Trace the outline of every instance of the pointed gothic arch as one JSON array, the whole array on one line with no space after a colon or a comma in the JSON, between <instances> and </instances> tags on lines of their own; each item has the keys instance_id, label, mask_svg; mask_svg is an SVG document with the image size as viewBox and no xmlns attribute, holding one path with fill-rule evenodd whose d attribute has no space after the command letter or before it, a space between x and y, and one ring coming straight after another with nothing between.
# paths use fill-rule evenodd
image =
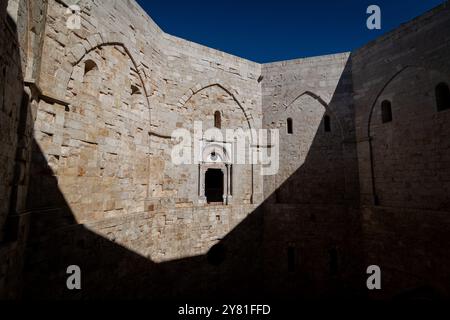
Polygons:
<instances>
[{"instance_id":1,"label":"pointed gothic arch","mask_svg":"<svg viewBox=\"0 0 450 320\"><path fill-rule=\"evenodd\" d=\"M284 106L284 110L287 111L295 102L301 98L306 95L309 96L317 101L325 108L325 112L324 116L327 115L336 123L340 133L341 139L344 140L345 138L345 133L344 128L341 122L335 113L329 106L329 105L321 96L310 91L306 90L307 91L301 91L301 93L299 94L292 94L288 95L289 103L285 103Z\"/></svg>"},{"instance_id":2,"label":"pointed gothic arch","mask_svg":"<svg viewBox=\"0 0 450 320\"><path fill-rule=\"evenodd\" d=\"M243 102L238 97L238 93L233 93L234 90L226 84L222 83L215 79L212 80L208 80L202 83L200 83L189 89L179 100L177 104L178 107L183 107L193 96L202 91L211 87L217 86L223 90L232 97L232 98L242 111L243 113L249 129L256 129L254 122L253 116L250 112L245 109Z\"/></svg>"}]
</instances>

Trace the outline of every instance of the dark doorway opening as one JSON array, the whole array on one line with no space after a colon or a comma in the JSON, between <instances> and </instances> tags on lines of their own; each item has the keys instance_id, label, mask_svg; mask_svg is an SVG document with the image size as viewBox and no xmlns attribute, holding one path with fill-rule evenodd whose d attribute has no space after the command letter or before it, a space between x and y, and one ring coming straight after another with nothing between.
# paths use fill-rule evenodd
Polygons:
<instances>
[{"instance_id":1,"label":"dark doorway opening","mask_svg":"<svg viewBox=\"0 0 450 320\"><path fill-rule=\"evenodd\" d=\"M329 259L330 273L333 277L334 276L338 275L338 253L337 248L333 247L329 250Z\"/></svg>"},{"instance_id":2,"label":"dark doorway opening","mask_svg":"<svg viewBox=\"0 0 450 320\"><path fill-rule=\"evenodd\" d=\"M205 193L208 203L223 203L224 185L223 187L224 179L224 175L221 169L210 169L206 171L205 182Z\"/></svg>"},{"instance_id":3,"label":"dark doorway opening","mask_svg":"<svg viewBox=\"0 0 450 320\"><path fill-rule=\"evenodd\" d=\"M331 120L330 116L326 115L324 117L324 131L327 132L331 132Z\"/></svg>"}]
</instances>

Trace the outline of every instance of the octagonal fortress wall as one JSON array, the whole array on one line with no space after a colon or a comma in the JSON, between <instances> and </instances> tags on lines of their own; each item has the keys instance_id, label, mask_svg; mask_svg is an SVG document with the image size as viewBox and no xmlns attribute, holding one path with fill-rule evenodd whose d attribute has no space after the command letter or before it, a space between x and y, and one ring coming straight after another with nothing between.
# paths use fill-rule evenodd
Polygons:
<instances>
[{"instance_id":1,"label":"octagonal fortress wall","mask_svg":"<svg viewBox=\"0 0 450 320\"><path fill-rule=\"evenodd\" d=\"M195 121L201 122L204 130L214 127L214 114L220 112L223 129L260 129L262 124L260 85L257 80L261 72L260 65L168 35L162 32L134 1L81 1L81 30L71 30L66 27L68 4L63 1L50 1L42 51L43 59L39 75L35 80L44 95L51 98L40 101L34 129L36 141L35 164L31 170L31 190L29 204L35 211L57 209L55 214L71 214L78 223L89 224L104 220L150 212L154 221L147 231L156 236L163 247L134 242L130 248L156 261L162 261L205 253L215 243L226 235L262 202L263 184L258 165L236 164L233 168L222 166L226 185L227 207L223 210L210 210L206 216L189 214L189 208L204 206L204 190L199 190L206 171L198 165L175 165L172 161L172 150L178 142L170 138L175 129L186 129L193 135ZM123 238L122 245L130 245L130 237L120 235L120 231L96 230L106 236L118 239ZM167 245L174 241L174 237L184 242L182 247Z\"/></svg>"},{"instance_id":2,"label":"octagonal fortress wall","mask_svg":"<svg viewBox=\"0 0 450 320\"><path fill-rule=\"evenodd\" d=\"M81 1L81 29L71 30L66 23L71 14L67 0L32 1L12 0L2 9L2 52L0 82L7 89L2 110L2 131L10 134L0 142L3 149L1 227L1 252L0 296L55 297L61 298L134 297L153 298L267 295L318 297L347 294L365 296L365 265L374 263L385 264L388 288L380 296L393 296L406 289L429 285L448 295L441 283L448 283L448 272L439 266L437 274L426 271L446 261L440 249L429 245L433 239L448 244L448 130L447 111L436 112L435 85L440 82L448 83L448 34L436 31L447 30L450 19L447 3L354 52L271 63L262 65L165 34L134 1L105 0ZM193 135L196 121L205 129L279 129L279 170L272 176L260 176L261 165L227 163L230 141L200 141L206 162L178 165L172 161L172 153L180 141L170 138L174 131L184 129ZM65 283L65 268L73 263L81 266L87 286L81 293L68 292L60 283ZM206 175L213 170L223 177L223 202L207 204ZM393 122L382 123L381 100L391 100ZM404 243L414 243L412 254L391 255L384 248L393 247L404 253ZM276 151L271 144L257 143L257 151ZM211 161L214 155L223 161Z\"/></svg>"},{"instance_id":3,"label":"octagonal fortress wall","mask_svg":"<svg viewBox=\"0 0 450 320\"><path fill-rule=\"evenodd\" d=\"M364 249L368 263L379 261L385 266L384 277L386 286L406 295L411 293L448 296L450 275L448 271L449 257L445 252L450 245L450 223L448 213L450 209L450 187L449 170L450 166L449 127L450 116L448 102L446 109L441 109L439 87L450 85L450 34L444 31L450 29L450 8L448 0L440 6L420 16L352 53L353 86L360 188L361 216L364 233ZM391 106L391 122L383 117L383 107L386 103ZM379 291L376 296L382 295Z\"/></svg>"}]
</instances>

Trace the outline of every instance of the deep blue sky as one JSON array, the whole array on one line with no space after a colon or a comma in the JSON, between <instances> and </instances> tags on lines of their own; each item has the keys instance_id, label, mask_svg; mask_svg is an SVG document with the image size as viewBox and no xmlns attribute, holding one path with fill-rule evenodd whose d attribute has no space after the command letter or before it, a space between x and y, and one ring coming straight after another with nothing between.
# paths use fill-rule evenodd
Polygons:
<instances>
[{"instance_id":1,"label":"deep blue sky","mask_svg":"<svg viewBox=\"0 0 450 320\"><path fill-rule=\"evenodd\" d=\"M444 2L443 0L314 0L307 1L299 0L228 0L224 1L204 0L137 0L160 27L167 33L258 62L267 62L348 51L358 48L384 33ZM366 8L372 4L380 5L382 12L382 30L371 31L366 28Z\"/></svg>"}]
</instances>

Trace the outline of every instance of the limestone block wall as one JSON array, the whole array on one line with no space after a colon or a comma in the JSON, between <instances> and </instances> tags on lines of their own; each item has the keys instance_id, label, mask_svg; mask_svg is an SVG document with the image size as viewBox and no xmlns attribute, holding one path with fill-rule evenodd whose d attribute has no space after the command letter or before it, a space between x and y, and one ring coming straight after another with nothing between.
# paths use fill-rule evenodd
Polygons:
<instances>
[{"instance_id":1,"label":"limestone block wall","mask_svg":"<svg viewBox=\"0 0 450 320\"><path fill-rule=\"evenodd\" d=\"M437 112L435 88L441 81L450 84L449 71L449 36L446 31L450 25L450 13L448 2L358 50L352 54L356 126L363 221L364 250L367 256L367 264L376 264L385 269L386 285L383 293L388 296L404 293L409 290L433 291L437 294L448 294L448 287L442 284L448 282L449 272L439 267L448 264L446 256L440 252L440 248L449 248L449 225L446 217L450 209L449 190L449 110ZM392 121L383 123L381 105L384 100L391 101Z\"/></svg>"},{"instance_id":2,"label":"limestone block wall","mask_svg":"<svg viewBox=\"0 0 450 320\"><path fill-rule=\"evenodd\" d=\"M38 230L39 237L30 236L32 240L28 249L25 270L25 283L24 297L46 299L95 299L101 298L129 299L133 298L162 300L167 299L213 299L230 297L243 298L253 295L260 295L262 283L260 269L261 265L258 234L256 226L261 217L258 213L251 216L251 222L240 223L252 206L242 206L238 208L224 206L219 208L206 207L202 208L179 208L157 213L147 212L125 217L106 219L84 225L68 225L64 228L53 228L55 215L47 215L45 221L32 220L36 224L31 230ZM68 264L78 264L83 271L83 291L70 291L60 284L65 283L66 275L65 270ZM217 242L217 231L221 236L220 242L223 249L224 260L220 265L212 264L207 243L212 241ZM170 228L171 233L163 231Z\"/></svg>"},{"instance_id":3,"label":"limestone block wall","mask_svg":"<svg viewBox=\"0 0 450 320\"><path fill-rule=\"evenodd\" d=\"M361 236L359 208L350 208L346 205L321 204L278 204L270 203L266 205L264 218L263 265L264 274L272 275L265 278L264 287L268 296L275 298L291 299L296 296L307 299L324 298L349 298L364 297L364 270L361 258L361 247L360 242Z\"/></svg>"},{"instance_id":4,"label":"limestone block wall","mask_svg":"<svg viewBox=\"0 0 450 320\"><path fill-rule=\"evenodd\" d=\"M26 201L28 192L31 151L33 144L33 128L39 96L32 79L35 72L39 67L40 48L42 44L43 27L45 23L46 9L46 1L38 1L13 0L1 2L1 26L0 91L2 104L0 119L0 126L2 130L0 148L2 155L0 173L1 177L0 240L0 298L13 298L19 296L21 291L22 268L24 259L24 252L27 239L29 220Z\"/></svg>"},{"instance_id":5,"label":"limestone block wall","mask_svg":"<svg viewBox=\"0 0 450 320\"><path fill-rule=\"evenodd\" d=\"M383 285L384 289L379 292L372 292L368 295L372 298L415 297L425 299L441 299L449 296L449 284L450 275L448 268L449 259L447 253L450 242L448 238L449 230L449 218L448 211L436 211L420 209L381 207L363 207L361 211L362 220L363 248L364 265L368 266L374 264L379 265L383 273Z\"/></svg>"},{"instance_id":6,"label":"limestone block wall","mask_svg":"<svg viewBox=\"0 0 450 320\"><path fill-rule=\"evenodd\" d=\"M41 63L44 57L41 55L43 43L45 35L45 30L47 23L47 16L48 0L39 0L37 1L23 1L28 7L28 29L23 30L22 35L26 35L27 47L26 53L27 60L25 78L29 81L35 82L38 77L40 71Z\"/></svg>"},{"instance_id":7,"label":"limestone block wall","mask_svg":"<svg viewBox=\"0 0 450 320\"><path fill-rule=\"evenodd\" d=\"M365 204L373 204L368 137L369 132L373 141L374 157L373 162L375 173L375 186L381 205L423 208L437 208L441 205L436 198L445 199L446 180L446 162L444 154L448 148L442 137L448 136L447 126L441 124L448 121L447 112L436 112L435 86L440 82L449 82L448 74L449 62L447 58L449 50L447 33L438 31L447 29L449 22L449 12L448 3L443 5L404 25L398 29L370 43L352 54L357 136L360 141L358 145L362 199ZM381 124L381 103L385 100L391 101L393 118L391 123ZM430 189L434 189L435 196L426 194ZM420 191L415 188L424 185L428 186ZM391 192L387 193L387 188L392 188Z\"/></svg>"},{"instance_id":8,"label":"limestone block wall","mask_svg":"<svg viewBox=\"0 0 450 320\"><path fill-rule=\"evenodd\" d=\"M166 85L163 90L164 98L163 106L152 113L152 130L163 135L170 135L177 127L192 131L194 121L202 121L204 131L214 126L214 113L220 110L223 121L222 129L225 137L225 129L260 129L262 125L260 85L257 80L261 72L260 65L168 35L164 34L162 44L165 49L168 68L162 76ZM167 140L155 137L155 144L152 144L153 155L161 155L168 168L163 172L170 178L153 181L150 193L154 190L153 196L157 198L162 189L163 194L162 201L176 201L180 203L194 203L198 200L192 189L195 189L198 172L197 166L190 166L174 167L171 162L169 153L172 147ZM244 166L242 174L237 170L234 174L235 204L262 201L262 178L258 166ZM173 177L179 177L185 175L195 184L184 184L184 178L174 183ZM179 197L169 190L180 190Z\"/></svg>"},{"instance_id":9,"label":"limestone block wall","mask_svg":"<svg viewBox=\"0 0 450 320\"><path fill-rule=\"evenodd\" d=\"M2 133L0 138L1 148L1 177L0 181L1 189L0 225L2 230L9 211L9 199L13 182L14 169L16 161L16 153L19 140L17 134L20 118L20 109L23 89L22 78L23 80L21 55L19 49L20 44L15 31L16 26L13 19L8 15L7 19L6 5L2 5L1 33L1 68L0 72L1 86L1 127ZM10 79L16 79L16 81L10 81Z\"/></svg>"},{"instance_id":10,"label":"limestone block wall","mask_svg":"<svg viewBox=\"0 0 450 320\"><path fill-rule=\"evenodd\" d=\"M35 170L36 177L41 173L41 179L33 179L33 203L36 208L51 206L55 197L44 196L48 189L44 186L53 175L57 176L58 188L64 195L73 213L80 222L89 221L130 213L144 212L144 204L147 194L149 158L149 137L145 130L148 126L150 112L143 93L142 84L135 72L131 61L122 46L106 46L88 54L75 66L66 99L71 102L70 106L42 103L39 109L35 128L36 132L35 136L41 149L46 155L52 171L49 177L48 172ZM87 72L88 67L94 68Z\"/></svg>"},{"instance_id":11,"label":"limestone block wall","mask_svg":"<svg viewBox=\"0 0 450 320\"><path fill-rule=\"evenodd\" d=\"M448 83L450 78L446 75L420 68L411 67L404 71L393 79L378 98L373 110L370 126L370 132L372 140L375 191L381 205L392 207L404 207L447 211L450 207L450 179L449 175L450 155L449 129L450 113L445 111L437 112L435 93L435 86L443 81ZM382 123L381 103L386 100L391 101L393 122Z\"/></svg>"},{"instance_id":12,"label":"limestone block wall","mask_svg":"<svg viewBox=\"0 0 450 320\"><path fill-rule=\"evenodd\" d=\"M146 238L155 236L133 224L129 230L119 229L116 242L131 251L160 262L206 252L248 216L263 199L263 181L257 165L239 165L234 168L233 200L228 208L211 208L211 214L199 220L190 218L190 211L199 206L198 164L175 166L170 159L175 142L170 136L174 130L182 128L192 131L194 121L202 121L204 130L213 127L213 113L221 111L223 129L257 129L262 127L261 94L259 79L261 65L164 34L134 1L80 1L82 22L80 30L69 30L66 25L68 4L63 1L49 1L44 41L42 48L42 61L36 81L46 99L40 100L34 131L36 142L33 155L28 206L33 213L32 229L39 235L39 226L53 217L52 227L56 230L79 223L95 225L99 234L108 234L110 228L103 229L108 221L119 228L123 221L144 213L150 214L149 224L161 223L156 231L159 235L149 244ZM182 227L172 227L172 220L185 222ZM140 235L133 242L128 241L132 234ZM30 248L37 246L40 240L30 242ZM160 249L167 241L171 244L170 248ZM30 261L36 258L30 249ZM191 239L197 239L192 247Z\"/></svg>"},{"instance_id":13,"label":"limestone block wall","mask_svg":"<svg viewBox=\"0 0 450 320\"><path fill-rule=\"evenodd\" d=\"M202 90L192 96L178 113L178 118L182 121L177 124L181 128L189 130L193 139L194 137L194 122L201 123L202 130L206 131L214 128L214 117L216 112L220 112L221 124L221 137L220 141L227 141L227 129L232 130L250 130L245 111L225 89L217 85L213 85ZM172 200L177 200L181 203L186 202L190 203L191 205L198 204L199 196L197 191L199 170L197 165L175 165L171 163L170 152L166 160L167 173L174 177L186 176L186 180L179 179L172 182L172 188L179 191L171 196ZM233 174L234 178L233 185L233 203L238 204L248 204L252 203L252 180L251 173L252 169L250 161L246 161L246 164L238 165L234 166ZM161 188L166 188L166 184L171 182L165 181ZM194 159L194 153L190 158ZM183 199L184 197L186 201L179 201ZM233 137L231 137L232 142L234 142ZM186 186L191 186L191 188L186 188Z\"/></svg>"},{"instance_id":14,"label":"limestone block wall","mask_svg":"<svg viewBox=\"0 0 450 320\"><path fill-rule=\"evenodd\" d=\"M195 203L196 197L187 198L186 194L193 194L185 182L192 178L197 167L183 168L173 168L170 164L170 157L173 146L170 136L174 129L185 127L189 130L195 120L206 120L205 129L209 119L203 115L212 114L219 109L230 110L223 114L224 119L235 118L252 128L259 128L261 124L260 96L257 78L260 72L259 65L163 34L148 17L144 16L140 8L131 2L125 5L122 1L103 3L81 3L83 20L81 31L72 32L66 28L64 16L65 8L60 2L55 2L51 7L49 15L51 17L43 50L48 57L42 67L41 79L43 91L71 106L62 114L69 116L79 102L83 101L83 96L77 93L76 83L81 81L82 69L90 55L98 54L96 59L92 59L98 65L102 59L111 66L121 62L108 55L104 48L114 45L122 50L135 74L130 76L129 82L135 81L140 88L141 102L148 107L148 114L139 116L141 123L132 134L137 136L141 131L152 136L147 151L152 174L139 173L141 178L147 178L147 197L151 200L148 206L163 207L168 205L167 201L178 203ZM121 94L111 86L106 86L105 91L115 91L114 102L110 92L102 92L98 86L92 89L100 91L99 102L90 101L89 104L100 106L115 104L117 108ZM251 183L245 178L241 183L236 181L239 193L242 193L242 201L249 203L252 195L248 188ZM191 114L187 102L191 108L197 101L198 95L203 97L202 106L195 106L199 110L204 110L203 114ZM67 121L81 131L85 130L82 123L74 123L77 119L67 120L65 116L61 128L67 127ZM132 93L129 83L119 82L112 73L112 81L122 89ZM51 148L58 153L67 142L60 143L61 137L52 137L51 141L58 140ZM254 183L254 193L262 194L262 179L256 176ZM207 90L218 90L222 93L209 97ZM99 70L99 74L108 74L108 70ZM251 172L240 175L240 177L252 176ZM136 21L136 27L129 25L129 21ZM91 82L101 82L103 78L99 78ZM248 187L240 192L240 185ZM131 102L121 101L127 107ZM117 21L111 22L112 17L117 17ZM236 122L232 128L238 127Z\"/></svg>"},{"instance_id":15,"label":"limestone block wall","mask_svg":"<svg viewBox=\"0 0 450 320\"><path fill-rule=\"evenodd\" d=\"M430 287L448 296L445 249L448 245L449 171L449 110L436 112L435 86L439 83L449 83L449 9L447 3L352 53L346 53L261 65L165 34L134 1L108 0L81 0L81 30L67 29L68 3L64 0L35 1L9 0L10 21L3 1L0 40L1 165L0 170L0 240L5 239L5 222L13 207L21 217L14 229L20 231L15 242L0 245L0 296L19 296L22 282L27 297L55 297L80 298L59 285L69 264L81 264L89 284L82 298L113 296L126 291L128 297L177 297L188 296L207 297L212 294L296 296L356 296L364 286L365 266L379 264L387 283L382 295L391 296L406 288ZM203 129L214 127L214 113L221 113L222 129L280 129L280 171L274 176L261 177L259 165L237 165L233 167L232 202L227 206L205 206L201 201L198 164L176 165L170 160L176 141L170 138L173 130L185 128L192 134L195 121L203 121ZM381 122L381 101L391 101L393 122ZM287 129L288 118L292 120L292 134Z\"/></svg>"},{"instance_id":16,"label":"limestone block wall","mask_svg":"<svg viewBox=\"0 0 450 320\"><path fill-rule=\"evenodd\" d=\"M267 177L264 182L266 198L273 194L274 202L289 203L344 203L348 198L357 199L357 179L356 155L353 142L354 136L353 123L354 119L351 92L351 65L348 54L335 55L274 63L263 66L263 97L264 125L270 128L280 129L280 172L274 177ZM288 133L288 118L292 123L292 133ZM326 116L329 120L329 132L326 128Z\"/></svg>"},{"instance_id":17,"label":"limestone block wall","mask_svg":"<svg viewBox=\"0 0 450 320\"><path fill-rule=\"evenodd\" d=\"M17 36L13 28L14 26L12 18L7 22L7 12L6 3L2 2L0 6L0 102L0 150L2 150L0 157L1 164L0 167L0 220L0 298L13 297L17 294L17 291L6 292L4 288L12 288L18 285L17 281L19 274L14 271L20 264L17 247L5 242L8 233L7 226L11 216L11 209L10 200L13 190L17 148L18 144L17 130L19 125L21 100L23 88L21 80L22 79L21 60L19 52L19 44Z\"/></svg>"},{"instance_id":18,"label":"limestone block wall","mask_svg":"<svg viewBox=\"0 0 450 320\"><path fill-rule=\"evenodd\" d=\"M352 95L352 79L350 53L280 62L263 65L263 120L266 127L280 130L280 169L277 175L264 177L264 189L266 201L264 208L264 273L275 275L265 283L265 289L273 295L286 297L299 296L332 297L336 295L359 295L361 287L359 276L362 272L359 241L361 235L358 211L358 171L354 133L354 113Z\"/></svg>"}]
</instances>

